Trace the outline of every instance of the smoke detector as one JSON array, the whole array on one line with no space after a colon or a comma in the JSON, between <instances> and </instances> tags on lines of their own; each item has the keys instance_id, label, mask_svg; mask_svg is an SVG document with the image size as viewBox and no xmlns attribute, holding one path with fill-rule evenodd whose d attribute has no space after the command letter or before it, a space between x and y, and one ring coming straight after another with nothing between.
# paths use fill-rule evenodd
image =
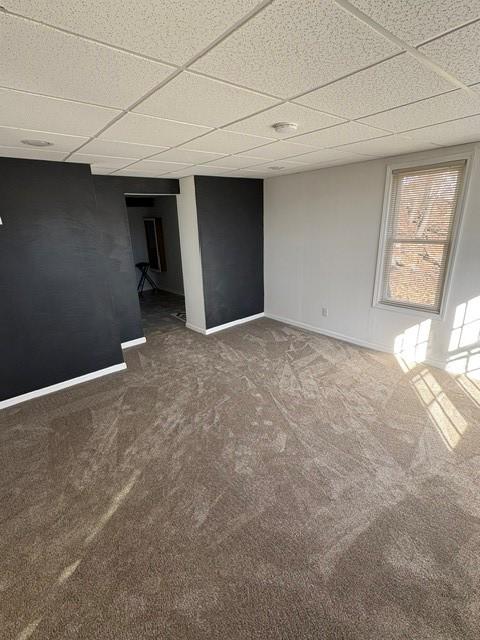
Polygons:
<instances>
[{"instance_id":1,"label":"smoke detector","mask_svg":"<svg viewBox=\"0 0 480 640\"><path fill-rule=\"evenodd\" d=\"M52 146L53 144L54 143L44 140L32 139L28 139L26 140L22 140L21 142L26 145L36 147L43 147Z\"/></svg>"},{"instance_id":2,"label":"smoke detector","mask_svg":"<svg viewBox=\"0 0 480 640\"><path fill-rule=\"evenodd\" d=\"M298 123L281 122L277 122L272 125L272 126L276 133L283 135L290 133L292 133L296 131L298 127Z\"/></svg>"}]
</instances>

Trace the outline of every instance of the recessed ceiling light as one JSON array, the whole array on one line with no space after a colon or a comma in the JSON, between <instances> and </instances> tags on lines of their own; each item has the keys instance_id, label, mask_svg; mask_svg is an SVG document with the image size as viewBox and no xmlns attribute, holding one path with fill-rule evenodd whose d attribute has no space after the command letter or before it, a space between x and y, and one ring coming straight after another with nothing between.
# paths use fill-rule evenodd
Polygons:
<instances>
[{"instance_id":1,"label":"recessed ceiling light","mask_svg":"<svg viewBox=\"0 0 480 640\"><path fill-rule=\"evenodd\" d=\"M22 140L21 143L30 146L39 147L43 147L52 146L53 144L54 143L44 140L32 139L28 139L26 140Z\"/></svg>"},{"instance_id":2,"label":"recessed ceiling light","mask_svg":"<svg viewBox=\"0 0 480 640\"><path fill-rule=\"evenodd\" d=\"M281 170L285 168L286 167L280 166L269 166L271 167L267 167L271 170Z\"/></svg>"},{"instance_id":3,"label":"recessed ceiling light","mask_svg":"<svg viewBox=\"0 0 480 640\"><path fill-rule=\"evenodd\" d=\"M291 133L296 131L298 127L298 123L281 122L277 122L272 125L272 126L276 133L280 134L284 134Z\"/></svg>"}]
</instances>

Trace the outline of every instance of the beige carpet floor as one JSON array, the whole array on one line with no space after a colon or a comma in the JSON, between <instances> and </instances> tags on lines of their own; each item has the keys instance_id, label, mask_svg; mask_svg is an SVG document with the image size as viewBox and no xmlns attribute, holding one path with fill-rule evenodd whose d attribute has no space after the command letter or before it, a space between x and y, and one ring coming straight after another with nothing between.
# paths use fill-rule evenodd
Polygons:
<instances>
[{"instance_id":1,"label":"beige carpet floor","mask_svg":"<svg viewBox=\"0 0 480 640\"><path fill-rule=\"evenodd\" d=\"M479 387L420 364L405 373L394 358L263 319L207 338L189 331L171 315L156 325L150 317L147 344L127 352L127 371L3 411L0 415L0 633L1 639L164 640L477 640L480 636L480 424Z\"/></svg>"}]
</instances>

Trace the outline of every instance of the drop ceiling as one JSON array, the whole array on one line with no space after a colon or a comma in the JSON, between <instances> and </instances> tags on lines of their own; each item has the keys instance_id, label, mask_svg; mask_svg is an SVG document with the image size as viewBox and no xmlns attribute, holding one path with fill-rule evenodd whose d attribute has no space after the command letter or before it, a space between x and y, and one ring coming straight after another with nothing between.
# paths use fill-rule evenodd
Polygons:
<instances>
[{"instance_id":1,"label":"drop ceiling","mask_svg":"<svg viewBox=\"0 0 480 640\"><path fill-rule=\"evenodd\" d=\"M139 0L120 3L116 0L48 0L3 0L0 15L0 156L89 163L94 174L179 177L197 174L228 176L267 177L480 140L480 0L279 0ZM276 122L297 122L297 130L280 135L271 126ZM53 144L45 149L23 145L25 139L46 140Z\"/></svg>"}]
</instances>

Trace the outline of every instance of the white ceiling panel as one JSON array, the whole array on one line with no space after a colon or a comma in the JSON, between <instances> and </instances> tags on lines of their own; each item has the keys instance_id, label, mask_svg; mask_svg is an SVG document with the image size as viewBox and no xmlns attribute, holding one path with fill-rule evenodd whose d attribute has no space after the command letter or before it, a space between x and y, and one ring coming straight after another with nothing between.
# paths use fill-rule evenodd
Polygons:
<instances>
[{"instance_id":1,"label":"white ceiling panel","mask_svg":"<svg viewBox=\"0 0 480 640\"><path fill-rule=\"evenodd\" d=\"M347 161L352 154L339 148L333 149L329 148L309 152L301 155L296 156L291 160L311 165L316 165L320 163L332 162L338 160L343 160Z\"/></svg>"},{"instance_id":2,"label":"white ceiling panel","mask_svg":"<svg viewBox=\"0 0 480 640\"><path fill-rule=\"evenodd\" d=\"M118 176L145 177L159 177L165 174L157 171L148 171L144 169L139 170L134 167L117 170L113 175Z\"/></svg>"},{"instance_id":3,"label":"white ceiling panel","mask_svg":"<svg viewBox=\"0 0 480 640\"><path fill-rule=\"evenodd\" d=\"M25 129L21 129L5 127L0 127L0 145L13 147L24 148L21 140L44 140L53 143L53 146L45 148L45 151L59 151L65 154L74 150L89 139L85 137L71 136L61 134Z\"/></svg>"},{"instance_id":4,"label":"white ceiling panel","mask_svg":"<svg viewBox=\"0 0 480 640\"><path fill-rule=\"evenodd\" d=\"M166 78L173 71L170 67L79 38L26 20L0 13L0 85L6 87L107 106L125 108Z\"/></svg>"},{"instance_id":5,"label":"white ceiling panel","mask_svg":"<svg viewBox=\"0 0 480 640\"><path fill-rule=\"evenodd\" d=\"M296 102L318 109L341 115L347 118L354 119L455 89L454 85L432 71L408 54L403 54L337 81L301 97Z\"/></svg>"},{"instance_id":6,"label":"white ceiling panel","mask_svg":"<svg viewBox=\"0 0 480 640\"><path fill-rule=\"evenodd\" d=\"M185 169L189 165L182 163L165 162L157 161L145 160L141 160L132 165L131 169L135 171L145 170L149 175L155 174L160 176L172 171L177 170L181 170Z\"/></svg>"},{"instance_id":7,"label":"white ceiling panel","mask_svg":"<svg viewBox=\"0 0 480 640\"><path fill-rule=\"evenodd\" d=\"M128 113L100 135L100 139L113 140L144 145L175 146L183 143L204 133L210 129L195 125L167 120L132 113Z\"/></svg>"},{"instance_id":8,"label":"white ceiling panel","mask_svg":"<svg viewBox=\"0 0 480 640\"><path fill-rule=\"evenodd\" d=\"M368 117L362 120L361 122L393 131L400 132L408 130L480 113L480 92L476 95L471 95L462 89L454 91Z\"/></svg>"},{"instance_id":9,"label":"white ceiling panel","mask_svg":"<svg viewBox=\"0 0 480 640\"><path fill-rule=\"evenodd\" d=\"M0 88L0 126L5 126L39 130L72 135L87 136L93 135L121 112L117 110L80 103L21 92L13 90Z\"/></svg>"},{"instance_id":10,"label":"white ceiling panel","mask_svg":"<svg viewBox=\"0 0 480 640\"><path fill-rule=\"evenodd\" d=\"M385 131L354 122L348 122L321 131L308 133L294 139L294 142L305 143L320 148L324 148L333 147L352 142L383 136L385 135Z\"/></svg>"},{"instance_id":11,"label":"white ceiling panel","mask_svg":"<svg viewBox=\"0 0 480 640\"><path fill-rule=\"evenodd\" d=\"M52 151L30 147L18 148L6 146L0 146L0 157L8 157L28 159L39 160L61 161L65 158L66 154L65 152L57 151Z\"/></svg>"},{"instance_id":12,"label":"white ceiling panel","mask_svg":"<svg viewBox=\"0 0 480 640\"><path fill-rule=\"evenodd\" d=\"M70 0L4 0L2 4L8 9L77 33L146 55L182 64L202 50L258 4L259 0L163 0L139 0L124 2L116 0L84 0L74 3Z\"/></svg>"},{"instance_id":13,"label":"white ceiling panel","mask_svg":"<svg viewBox=\"0 0 480 640\"><path fill-rule=\"evenodd\" d=\"M382 138L378 138L346 145L337 149L346 152L350 152L378 157L415 152L434 148L436 146L426 141L393 134Z\"/></svg>"},{"instance_id":14,"label":"white ceiling panel","mask_svg":"<svg viewBox=\"0 0 480 640\"><path fill-rule=\"evenodd\" d=\"M99 139L93 139L82 148L81 152L96 155L100 155L116 157L123 157L139 159L156 154L168 149L168 147L144 145Z\"/></svg>"},{"instance_id":15,"label":"white ceiling panel","mask_svg":"<svg viewBox=\"0 0 480 640\"><path fill-rule=\"evenodd\" d=\"M190 165L195 164L201 164L222 158L225 154L211 152L197 151L181 147L179 148L170 149L156 155L151 158L153 160L169 161L174 162L186 163Z\"/></svg>"},{"instance_id":16,"label":"white ceiling panel","mask_svg":"<svg viewBox=\"0 0 480 640\"><path fill-rule=\"evenodd\" d=\"M91 173L94 175L109 175L115 172L116 170L115 168L107 167L91 166Z\"/></svg>"},{"instance_id":17,"label":"white ceiling panel","mask_svg":"<svg viewBox=\"0 0 480 640\"><path fill-rule=\"evenodd\" d=\"M255 157L261 157L270 160L282 159L310 152L314 150L313 146L298 144L287 141L277 141L270 144L255 149L255 150L251 155L255 155Z\"/></svg>"},{"instance_id":18,"label":"white ceiling panel","mask_svg":"<svg viewBox=\"0 0 480 640\"><path fill-rule=\"evenodd\" d=\"M430 43L420 48L419 50L463 82L467 84L472 84L480 81L480 67L479 63L480 55L480 21L468 26L460 29L452 33Z\"/></svg>"},{"instance_id":19,"label":"white ceiling panel","mask_svg":"<svg viewBox=\"0 0 480 640\"><path fill-rule=\"evenodd\" d=\"M398 47L387 40L346 12L331 0L299 2L295 0L276 0L195 63L193 68L213 76L282 97L290 97L296 94L319 86L385 58L399 51Z\"/></svg>"},{"instance_id":20,"label":"white ceiling panel","mask_svg":"<svg viewBox=\"0 0 480 640\"><path fill-rule=\"evenodd\" d=\"M104 167L108 168L112 171L116 169L122 168L136 161L136 158L115 157L96 155L92 155L80 153L74 153L68 160L68 162L89 164L93 167Z\"/></svg>"},{"instance_id":21,"label":"white ceiling panel","mask_svg":"<svg viewBox=\"0 0 480 640\"><path fill-rule=\"evenodd\" d=\"M219 127L276 104L278 100L248 90L235 87L226 83L190 73L184 72L173 79L137 107L135 111L139 113L213 127Z\"/></svg>"},{"instance_id":22,"label":"white ceiling panel","mask_svg":"<svg viewBox=\"0 0 480 640\"><path fill-rule=\"evenodd\" d=\"M250 117L230 126L229 130L276 138L283 139L306 132L325 128L342 122L343 120L334 116L328 115L315 110L292 103L284 103L261 113ZM299 124L297 130L287 134L279 134L273 129L272 125L278 122L291 122Z\"/></svg>"},{"instance_id":23,"label":"white ceiling panel","mask_svg":"<svg viewBox=\"0 0 480 640\"><path fill-rule=\"evenodd\" d=\"M480 141L480 115L477 115L419 129L410 133L418 139L420 138L434 143L441 146L446 146L471 142Z\"/></svg>"},{"instance_id":24,"label":"white ceiling panel","mask_svg":"<svg viewBox=\"0 0 480 640\"><path fill-rule=\"evenodd\" d=\"M355 6L398 37L411 44L416 45L476 18L480 17L480 0L350 0L351 4Z\"/></svg>"},{"instance_id":25,"label":"white ceiling panel","mask_svg":"<svg viewBox=\"0 0 480 640\"><path fill-rule=\"evenodd\" d=\"M218 176L222 176L227 173L231 172L231 167L221 167L206 165L200 165L192 168L192 175Z\"/></svg>"},{"instance_id":26,"label":"white ceiling panel","mask_svg":"<svg viewBox=\"0 0 480 640\"><path fill-rule=\"evenodd\" d=\"M228 153L226 154L240 153L267 143L270 141L269 138L265 138L223 130L217 130L187 144L187 148L194 150L209 151L219 153Z\"/></svg>"},{"instance_id":27,"label":"white ceiling panel","mask_svg":"<svg viewBox=\"0 0 480 640\"><path fill-rule=\"evenodd\" d=\"M208 166L214 166L226 168L244 168L260 164L265 162L265 158L253 156L243 155L234 155L230 156L226 156L209 163Z\"/></svg>"}]
</instances>

